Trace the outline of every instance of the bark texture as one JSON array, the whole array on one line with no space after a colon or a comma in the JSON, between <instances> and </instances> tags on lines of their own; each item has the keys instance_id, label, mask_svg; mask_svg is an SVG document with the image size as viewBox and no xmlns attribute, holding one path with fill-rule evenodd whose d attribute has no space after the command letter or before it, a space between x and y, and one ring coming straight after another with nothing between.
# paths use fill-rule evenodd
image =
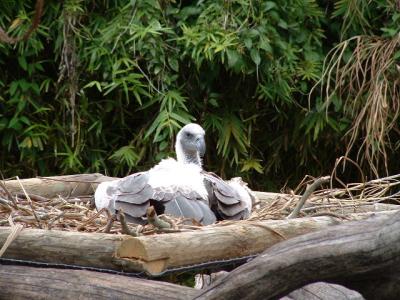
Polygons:
<instances>
[{"instance_id":1,"label":"bark texture","mask_svg":"<svg viewBox=\"0 0 400 300\"><path fill-rule=\"evenodd\" d=\"M367 299L400 299L400 212L396 212L393 216L381 215L362 221L352 222L294 238L275 245L250 262L239 267L198 295L195 299L275 299L285 296L292 291L310 283L321 281L340 284L359 292Z\"/></svg>"},{"instance_id":2,"label":"bark texture","mask_svg":"<svg viewBox=\"0 0 400 300\"><path fill-rule=\"evenodd\" d=\"M110 274L78 270L36 268L21 266L0 265L0 299L104 299L141 299L145 300L162 299L171 300L180 299L191 299L197 291L191 288L159 281L155 281Z\"/></svg>"}]
</instances>

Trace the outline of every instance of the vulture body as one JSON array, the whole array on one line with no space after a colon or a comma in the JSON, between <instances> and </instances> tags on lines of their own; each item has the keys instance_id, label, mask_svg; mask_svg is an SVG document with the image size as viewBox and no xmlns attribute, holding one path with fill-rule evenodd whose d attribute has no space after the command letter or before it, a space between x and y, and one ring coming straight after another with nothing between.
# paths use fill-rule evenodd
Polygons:
<instances>
[{"instance_id":1,"label":"vulture body","mask_svg":"<svg viewBox=\"0 0 400 300\"><path fill-rule=\"evenodd\" d=\"M97 209L107 208L113 213L119 210L123 211L128 221L141 224L145 222L146 209L152 204L159 214L164 213L180 217L191 218L205 225L212 224L218 219L245 219L250 215L253 197L251 192L241 180L237 178L228 181L224 181L216 175L203 170L201 158L205 151L204 131L199 125L191 123L183 127L177 135L175 148L177 156L177 160L171 158L165 159L148 171L136 173L114 181L101 183L95 191L95 201Z\"/></svg>"}]
</instances>

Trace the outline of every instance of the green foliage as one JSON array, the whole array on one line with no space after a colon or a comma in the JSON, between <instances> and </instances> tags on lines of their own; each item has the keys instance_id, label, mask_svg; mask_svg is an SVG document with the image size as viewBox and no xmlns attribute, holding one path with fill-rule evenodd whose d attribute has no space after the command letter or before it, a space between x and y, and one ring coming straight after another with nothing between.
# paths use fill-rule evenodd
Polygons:
<instances>
[{"instance_id":1,"label":"green foliage","mask_svg":"<svg viewBox=\"0 0 400 300\"><path fill-rule=\"evenodd\" d=\"M327 1L301 0L270 1L236 0L174 1L170 0L126 1L106 1L69 0L65 1L46 1L44 14L39 28L27 41L16 45L0 44L0 108L1 170L10 176L23 172L24 176L97 171L119 176L148 167L156 161L173 153L174 136L181 126L195 120L207 129L208 152L206 159L207 168L229 176L240 175L260 186L279 187L284 181L302 177L306 173L318 174L330 169L335 158L343 153L345 146L339 141L352 122L344 113L340 98L336 100L335 109L326 113L321 93L312 93L310 100L307 94L320 78L325 56L341 39L360 33L396 35L399 13L391 1L353 0L335 1L334 7ZM29 26L34 7L31 1L14 0L0 2L0 25L13 36L21 36Z\"/></svg>"}]
</instances>

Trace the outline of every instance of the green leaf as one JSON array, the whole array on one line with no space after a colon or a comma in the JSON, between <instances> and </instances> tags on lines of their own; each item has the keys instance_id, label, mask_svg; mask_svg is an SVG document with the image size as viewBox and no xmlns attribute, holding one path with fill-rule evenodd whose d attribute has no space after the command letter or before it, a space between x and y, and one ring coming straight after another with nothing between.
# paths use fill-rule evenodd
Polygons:
<instances>
[{"instance_id":1,"label":"green leaf","mask_svg":"<svg viewBox=\"0 0 400 300\"><path fill-rule=\"evenodd\" d=\"M288 29L288 24L282 19L280 19L278 23L278 26L284 29Z\"/></svg>"},{"instance_id":2,"label":"green leaf","mask_svg":"<svg viewBox=\"0 0 400 300\"><path fill-rule=\"evenodd\" d=\"M245 38L244 41L244 43L247 49L251 49L253 44L253 43L251 39L252 38Z\"/></svg>"},{"instance_id":3,"label":"green leaf","mask_svg":"<svg viewBox=\"0 0 400 300\"><path fill-rule=\"evenodd\" d=\"M264 4L264 10L267 11L271 10L272 9L277 7L276 3L271 1L266 1Z\"/></svg>"},{"instance_id":4,"label":"green leaf","mask_svg":"<svg viewBox=\"0 0 400 300\"><path fill-rule=\"evenodd\" d=\"M228 60L228 66L230 67L234 67L240 58L240 57L239 53L235 50L227 49L226 52Z\"/></svg>"},{"instance_id":5,"label":"green leaf","mask_svg":"<svg viewBox=\"0 0 400 300\"><path fill-rule=\"evenodd\" d=\"M250 159L250 158L243 161L242 162L242 167L240 171L243 172L247 172L253 170L261 174L263 174L263 168L260 162L262 161L258 159Z\"/></svg>"},{"instance_id":6,"label":"green leaf","mask_svg":"<svg viewBox=\"0 0 400 300\"><path fill-rule=\"evenodd\" d=\"M172 69L176 72L180 71L179 70L179 65L178 61L174 56L170 56L168 59L169 64Z\"/></svg>"},{"instance_id":7,"label":"green leaf","mask_svg":"<svg viewBox=\"0 0 400 300\"><path fill-rule=\"evenodd\" d=\"M18 62L22 69L26 71L27 71L27 66L28 68L27 62L25 56L19 56L18 58Z\"/></svg>"},{"instance_id":8,"label":"green leaf","mask_svg":"<svg viewBox=\"0 0 400 300\"><path fill-rule=\"evenodd\" d=\"M83 88L84 89L95 86L99 92L102 92L101 83L98 81L94 81L96 80L92 81L85 85Z\"/></svg>"},{"instance_id":9,"label":"green leaf","mask_svg":"<svg viewBox=\"0 0 400 300\"><path fill-rule=\"evenodd\" d=\"M261 58L258 50L254 48L252 50L251 48L250 54L252 61L257 65L259 65L261 61Z\"/></svg>"}]
</instances>

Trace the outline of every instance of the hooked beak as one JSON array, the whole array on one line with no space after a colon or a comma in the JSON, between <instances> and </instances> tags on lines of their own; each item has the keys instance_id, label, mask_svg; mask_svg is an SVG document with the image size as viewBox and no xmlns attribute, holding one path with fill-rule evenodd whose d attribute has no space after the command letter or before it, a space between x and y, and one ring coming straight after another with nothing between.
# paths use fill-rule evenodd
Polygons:
<instances>
[{"instance_id":1,"label":"hooked beak","mask_svg":"<svg viewBox=\"0 0 400 300\"><path fill-rule=\"evenodd\" d=\"M196 146L199 153L200 157L203 157L205 153L206 147L205 140L203 136L199 136L198 138L197 136L196 142Z\"/></svg>"}]
</instances>

